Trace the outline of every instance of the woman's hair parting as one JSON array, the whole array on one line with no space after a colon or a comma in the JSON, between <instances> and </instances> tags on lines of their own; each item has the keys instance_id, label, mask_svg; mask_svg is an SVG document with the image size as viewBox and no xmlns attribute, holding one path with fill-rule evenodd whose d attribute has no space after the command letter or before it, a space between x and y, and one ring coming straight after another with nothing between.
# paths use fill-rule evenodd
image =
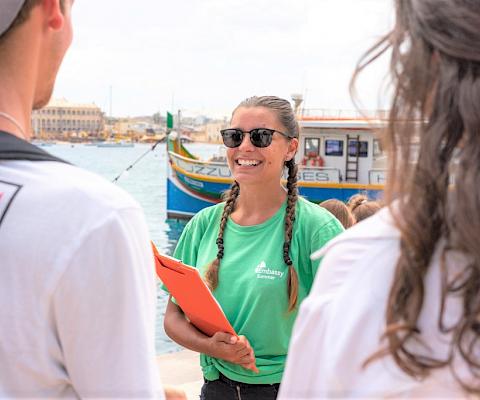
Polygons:
<instances>
[{"instance_id":1,"label":"woman's hair parting","mask_svg":"<svg viewBox=\"0 0 480 400\"><path fill-rule=\"evenodd\" d=\"M399 367L408 374L419 379L423 378L436 368L451 368L455 377L468 392L480 395L480 247L477 239L480 229L480 64L480 6L477 0L396 0L396 23L392 31L374 46L359 63L352 82L353 89L357 73L390 49L391 61L390 67L394 89L390 113L383 144L387 151L389 163L386 198L401 234L400 253L390 290L386 313L386 348L370 358L366 364L384 355L391 355ZM442 359L418 348L428 349L429 344L423 341L418 321L425 300L426 278L434 252L440 240L441 301L437 323L440 332L451 337L449 354ZM445 316L448 301L454 298L460 305L461 314L447 324ZM454 362L457 358L463 359L474 380L461 376L455 369ZM453 264L446 261L453 252L463 254L464 261Z\"/></svg>"},{"instance_id":2,"label":"woman's hair parting","mask_svg":"<svg viewBox=\"0 0 480 400\"><path fill-rule=\"evenodd\" d=\"M288 267L289 271L288 275L287 288L289 299L288 311L292 311L296 308L298 296L298 276L292 262L290 255L290 249L293 232L293 227L295 219L295 209L298 196L297 181L297 166L293 157L292 159L284 163L288 171L287 185L287 202L285 220L285 240L282 248L284 261ZM264 107L273 111L276 115L279 121L285 128L285 133L291 138L299 138L299 126L292 108L288 101L274 96L254 96L242 101L235 109L232 114L233 116L238 108ZM234 182L230 189L224 194L225 205L220 222L220 227L218 237L216 242L218 250L216 259L210 264L205 275L206 281L212 291L218 286L218 277L221 260L224 254L224 231L230 214L234 211L236 200L240 193L240 187L238 183Z\"/></svg>"}]
</instances>

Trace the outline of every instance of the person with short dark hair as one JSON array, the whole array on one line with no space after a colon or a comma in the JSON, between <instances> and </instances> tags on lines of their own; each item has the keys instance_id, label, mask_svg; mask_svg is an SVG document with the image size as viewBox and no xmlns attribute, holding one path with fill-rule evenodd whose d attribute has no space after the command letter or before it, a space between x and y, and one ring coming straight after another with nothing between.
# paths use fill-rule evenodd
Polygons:
<instances>
[{"instance_id":1,"label":"person with short dark hair","mask_svg":"<svg viewBox=\"0 0 480 400\"><path fill-rule=\"evenodd\" d=\"M333 240L312 257L324 257L310 296L303 303L295 326L280 395L281 399L343 398L474 398L480 394L480 218L480 2L470 0L396 0L396 22L394 28L361 61L357 73L386 52L391 55L391 71L394 85L391 109L383 143L390 160L386 194L386 207Z\"/></svg>"},{"instance_id":2,"label":"person with short dark hair","mask_svg":"<svg viewBox=\"0 0 480 400\"><path fill-rule=\"evenodd\" d=\"M72 40L71 11L73 0L2 0L0 7L0 332L0 398L165 398L158 374L155 350L156 280L147 226L141 208L127 193L100 177L69 164L27 142L31 137L31 110L43 107L50 99L58 69Z\"/></svg>"}]
</instances>

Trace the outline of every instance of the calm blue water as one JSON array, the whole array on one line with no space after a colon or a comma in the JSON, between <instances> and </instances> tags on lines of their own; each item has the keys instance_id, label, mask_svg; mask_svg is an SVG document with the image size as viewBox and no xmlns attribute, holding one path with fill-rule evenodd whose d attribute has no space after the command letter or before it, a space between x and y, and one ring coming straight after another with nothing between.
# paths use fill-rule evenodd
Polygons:
<instances>
[{"instance_id":1,"label":"calm blue water","mask_svg":"<svg viewBox=\"0 0 480 400\"><path fill-rule=\"evenodd\" d=\"M166 144L159 144L153 152L149 152L145 157L128 172L123 174L116 184L130 193L140 204L144 210L152 239L160 251L171 254L185 225L185 222L173 220L166 220L166 179L167 171ZM93 146L63 144L46 147L44 149L78 166L99 174L111 181L139 157L150 149L152 145L137 144L131 148L100 148ZM163 353L178 350L178 346L167 337L163 328L163 318L167 297L163 291L158 289L157 325L156 330L156 343L157 353ZM218 152L218 145L192 143L186 146L194 153L202 158L207 158L214 153Z\"/></svg>"}]
</instances>

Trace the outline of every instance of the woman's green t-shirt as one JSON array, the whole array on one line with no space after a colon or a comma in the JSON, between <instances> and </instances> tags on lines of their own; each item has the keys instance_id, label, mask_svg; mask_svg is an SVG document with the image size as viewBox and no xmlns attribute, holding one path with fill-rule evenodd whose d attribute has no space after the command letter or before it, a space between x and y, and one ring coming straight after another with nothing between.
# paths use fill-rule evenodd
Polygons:
<instances>
[{"instance_id":1,"label":"woman's green t-shirt","mask_svg":"<svg viewBox=\"0 0 480 400\"><path fill-rule=\"evenodd\" d=\"M236 332L247 337L255 352L256 364L260 372L257 374L238 365L201 354L201 365L205 378L209 380L218 379L220 372L230 379L247 383L280 383L283 374L291 332L298 309L288 313L288 297L287 288L288 268L283 259L284 225L286 202L273 216L262 224L251 226L240 226L229 219L224 234L224 254L219 271L219 284L213 293ZM320 260L310 261L310 254L322 247L331 239L343 231L343 227L329 212L315 204L299 197L296 207L296 214L290 251L291 258L299 278L298 305L310 291ZM201 210L185 227L173 256L187 264L198 268L203 277L209 262L215 259L217 252L216 240L218 235L220 220L225 203L221 203Z\"/></svg>"}]
</instances>

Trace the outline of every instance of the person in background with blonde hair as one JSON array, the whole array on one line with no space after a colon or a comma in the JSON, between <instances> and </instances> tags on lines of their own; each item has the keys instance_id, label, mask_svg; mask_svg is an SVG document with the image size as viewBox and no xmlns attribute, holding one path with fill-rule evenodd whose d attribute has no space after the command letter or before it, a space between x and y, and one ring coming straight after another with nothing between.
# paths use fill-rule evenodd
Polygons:
<instances>
[{"instance_id":1,"label":"person in background with blonde hair","mask_svg":"<svg viewBox=\"0 0 480 400\"><path fill-rule=\"evenodd\" d=\"M396 23L392 31L369 51L358 67L357 73L384 53L391 54L391 69L394 86L393 97L384 143L389 159L386 199L388 206L333 240L312 258L325 256L310 295L303 303L295 327L280 396L281 399L354 398L479 398L480 392L480 165L480 2L471 0L396 0ZM414 158L413 143L419 143L418 158Z\"/></svg>"},{"instance_id":2,"label":"person in background with blonde hair","mask_svg":"<svg viewBox=\"0 0 480 400\"><path fill-rule=\"evenodd\" d=\"M377 201L369 200L367 195L362 194L356 194L351 197L347 202L347 206L351 212L355 220L355 224L373 215L382 208L381 204Z\"/></svg>"},{"instance_id":3,"label":"person in background with blonde hair","mask_svg":"<svg viewBox=\"0 0 480 400\"><path fill-rule=\"evenodd\" d=\"M319 207L320 206L326 209L336 217L340 222L345 229L347 229L355 224L355 219L350 210L344 202L340 200L336 199L330 199L319 203Z\"/></svg>"},{"instance_id":4,"label":"person in background with blonde hair","mask_svg":"<svg viewBox=\"0 0 480 400\"><path fill-rule=\"evenodd\" d=\"M294 158L298 147L299 127L289 101L273 96L247 98L233 112L229 128L220 131L227 150L227 160L234 179L233 184L222 203L202 210L186 225L173 256L200 270L239 337L220 332L210 337L197 330L185 317L180 308L171 299L167 306L164 323L166 333L175 341L185 347L201 353L201 364L205 380L200 399L218 400L239 399L275 399L283 373L291 331L299 305L310 291L319 263L310 259L311 251L321 247L344 229L330 213L298 196L296 183L297 167ZM286 168L288 172L286 191L280 181Z\"/></svg>"}]
</instances>

